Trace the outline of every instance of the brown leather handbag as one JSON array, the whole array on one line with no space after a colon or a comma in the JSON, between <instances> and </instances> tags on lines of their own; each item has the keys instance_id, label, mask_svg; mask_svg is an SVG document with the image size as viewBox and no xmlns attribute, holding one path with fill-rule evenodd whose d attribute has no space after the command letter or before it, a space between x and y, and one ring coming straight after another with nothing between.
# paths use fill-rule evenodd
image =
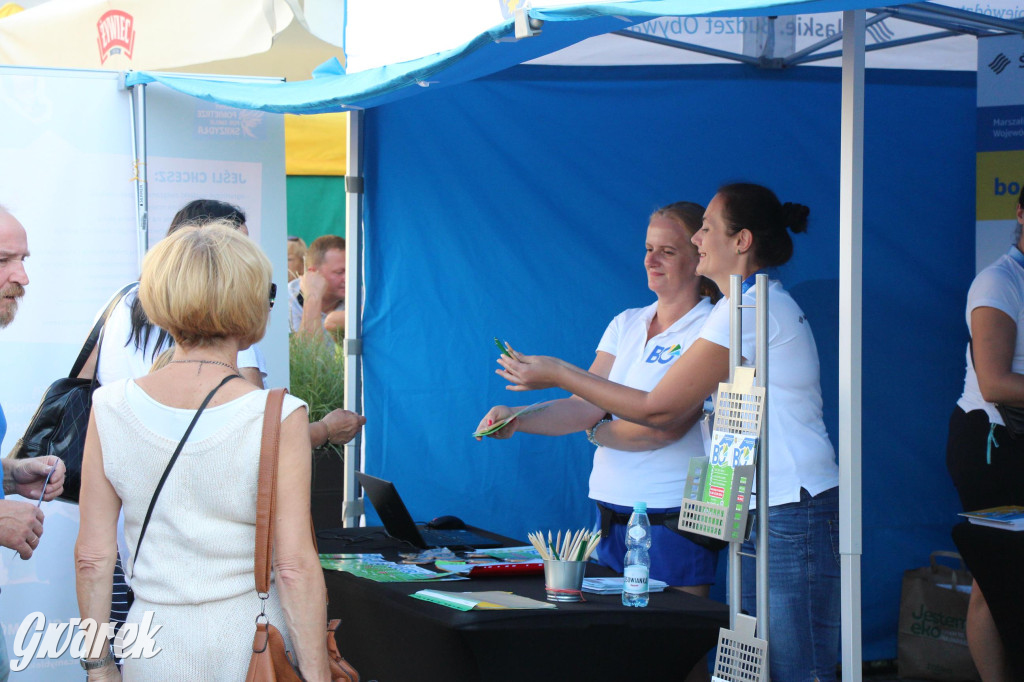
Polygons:
<instances>
[{"instance_id":1,"label":"brown leather handbag","mask_svg":"<svg viewBox=\"0 0 1024 682\"><path fill-rule=\"evenodd\" d=\"M273 521L276 505L278 459L282 403L286 389L280 388L269 391L263 424L258 484L254 572L256 589L263 605L269 596L273 540ZM256 629L246 682L303 682L292 652L286 650L282 635L262 611L256 620ZM337 645L335 633L340 621L332 620L327 624L326 646L332 681L359 682L359 674L341 655ZM314 532L313 539L315 548L316 540Z\"/></svg>"}]
</instances>

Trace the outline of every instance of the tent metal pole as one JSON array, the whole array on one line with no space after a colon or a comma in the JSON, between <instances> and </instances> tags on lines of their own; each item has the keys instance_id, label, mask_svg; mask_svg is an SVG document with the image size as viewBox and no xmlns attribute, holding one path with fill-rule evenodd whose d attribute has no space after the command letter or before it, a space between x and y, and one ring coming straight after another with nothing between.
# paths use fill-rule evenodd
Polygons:
<instances>
[{"instance_id":1,"label":"tent metal pole","mask_svg":"<svg viewBox=\"0 0 1024 682\"><path fill-rule=\"evenodd\" d=\"M756 632L758 638L768 640L770 636L768 519L769 479L769 448L768 337L768 275L758 274L755 278L756 305L752 306L743 303L743 287L741 274L731 274L730 279L729 304L730 316L729 383L735 382L735 368L742 366L742 310L751 307L755 308L755 385L765 388L758 447L755 498L759 501L756 516L757 536L753 555L741 551L741 542L729 542L728 598L730 617L730 628L737 629L736 617L742 609L742 556L753 556L756 586L755 602L757 627ZM770 655L767 651L764 666L768 670Z\"/></svg>"},{"instance_id":2,"label":"tent metal pole","mask_svg":"<svg viewBox=\"0 0 1024 682\"><path fill-rule=\"evenodd\" d=\"M346 291L344 352L345 356L345 385L344 408L362 414L362 341L361 314L363 302L363 178L361 174L363 150L362 145L363 111L350 111L348 115L346 174ZM363 436L361 431L344 447L344 500L342 509L343 523L345 528L357 526L363 513L362 499L358 497L356 471L362 469Z\"/></svg>"},{"instance_id":3,"label":"tent metal pole","mask_svg":"<svg viewBox=\"0 0 1024 682\"><path fill-rule=\"evenodd\" d=\"M145 84L130 86L129 103L131 124L134 179L136 186L137 242L137 261L139 274L141 271L143 258L148 250L148 196L146 136L146 115Z\"/></svg>"},{"instance_id":4,"label":"tent metal pole","mask_svg":"<svg viewBox=\"0 0 1024 682\"><path fill-rule=\"evenodd\" d=\"M769 543L769 523L770 491L769 462L770 458L769 417L771 398L769 387L769 355L768 338L769 318L768 275L758 274L755 278L756 308L756 331L755 385L765 389L759 438L756 477L756 497L758 504L756 518L757 529L756 556L756 601L758 637L770 642L769 569L770 556ZM766 668L770 671L770 649L766 657Z\"/></svg>"},{"instance_id":5,"label":"tent metal pole","mask_svg":"<svg viewBox=\"0 0 1024 682\"><path fill-rule=\"evenodd\" d=\"M862 675L861 572L862 540L862 463L861 459L862 345L863 142L864 128L865 10L843 12L842 105L841 120L839 314L839 490L841 588L842 680L852 682L860 682Z\"/></svg>"},{"instance_id":6,"label":"tent metal pole","mask_svg":"<svg viewBox=\"0 0 1024 682\"><path fill-rule=\"evenodd\" d=\"M742 277L734 273L730 278L729 300L730 310L729 382L733 383L736 369L742 363L742 317L740 305L742 296L741 289ZM741 612L742 590L742 568L740 548L742 543L730 542L728 546L728 599L731 629L737 629L737 615Z\"/></svg>"}]
</instances>

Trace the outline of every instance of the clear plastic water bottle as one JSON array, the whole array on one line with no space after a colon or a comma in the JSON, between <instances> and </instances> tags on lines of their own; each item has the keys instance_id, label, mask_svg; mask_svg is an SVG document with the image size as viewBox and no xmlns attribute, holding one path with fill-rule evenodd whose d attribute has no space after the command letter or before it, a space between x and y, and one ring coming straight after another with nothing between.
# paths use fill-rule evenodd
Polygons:
<instances>
[{"instance_id":1,"label":"clear plastic water bottle","mask_svg":"<svg viewBox=\"0 0 1024 682\"><path fill-rule=\"evenodd\" d=\"M636 502L628 523L626 531L626 546L627 550L624 561L624 587L622 595L622 605L634 607L647 607L649 600L649 578L650 564L649 549L651 545L651 531L645 502Z\"/></svg>"}]
</instances>

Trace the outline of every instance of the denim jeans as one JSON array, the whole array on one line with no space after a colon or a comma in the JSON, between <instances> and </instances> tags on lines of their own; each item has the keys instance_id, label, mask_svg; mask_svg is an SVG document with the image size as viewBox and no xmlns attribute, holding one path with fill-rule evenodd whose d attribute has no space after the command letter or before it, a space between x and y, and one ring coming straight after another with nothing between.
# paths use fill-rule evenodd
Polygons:
<instances>
[{"instance_id":1,"label":"denim jeans","mask_svg":"<svg viewBox=\"0 0 1024 682\"><path fill-rule=\"evenodd\" d=\"M769 508L769 650L770 674L772 682L833 682L836 678L836 666L839 659L841 602L838 518L838 487L812 497L802 488L800 501ZM743 557L742 562L742 609L751 615L756 615L756 571L754 559ZM743 545L743 552L755 552L756 522L750 540Z\"/></svg>"}]
</instances>

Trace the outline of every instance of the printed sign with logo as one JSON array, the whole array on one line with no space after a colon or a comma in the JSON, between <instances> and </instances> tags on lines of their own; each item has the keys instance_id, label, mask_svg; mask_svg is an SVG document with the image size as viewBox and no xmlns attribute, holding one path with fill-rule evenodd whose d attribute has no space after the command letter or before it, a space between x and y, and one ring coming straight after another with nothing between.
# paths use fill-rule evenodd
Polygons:
<instances>
[{"instance_id":1,"label":"printed sign with logo","mask_svg":"<svg viewBox=\"0 0 1024 682\"><path fill-rule=\"evenodd\" d=\"M100 63L104 64L111 55L122 55L130 61L133 53L135 40L134 19L132 15L120 10L110 10L103 14L97 22L97 40L100 56Z\"/></svg>"},{"instance_id":2,"label":"printed sign with logo","mask_svg":"<svg viewBox=\"0 0 1024 682\"><path fill-rule=\"evenodd\" d=\"M976 158L976 269L980 271L1005 253L1016 225L1015 214L1017 202L1024 184L1024 94L1024 43L1019 36L998 36L978 39Z\"/></svg>"},{"instance_id":3,"label":"printed sign with logo","mask_svg":"<svg viewBox=\"0 0 1024 682\"><path fill-rule=\"evenodd\" d=\"M732 497L732 487L735 466L753 465L757 446L757 438L752 436L736 434L715 430L712 435L711 454L702 492L701 501L726 506Z\"/></svg>"},{"instance_id":4,"label":"printed sign with logo","mask_svg":"<svg viewBox=\"0 0 1024 682\"><path fill-rule=\"evenodd\" d=\"M207 138L214 137L224 139L255 140L262 140L266 138L265 112L242 109L216 104L204 104L196 108L196 117L195 138Z\"/></svg>"}]
</instances>

